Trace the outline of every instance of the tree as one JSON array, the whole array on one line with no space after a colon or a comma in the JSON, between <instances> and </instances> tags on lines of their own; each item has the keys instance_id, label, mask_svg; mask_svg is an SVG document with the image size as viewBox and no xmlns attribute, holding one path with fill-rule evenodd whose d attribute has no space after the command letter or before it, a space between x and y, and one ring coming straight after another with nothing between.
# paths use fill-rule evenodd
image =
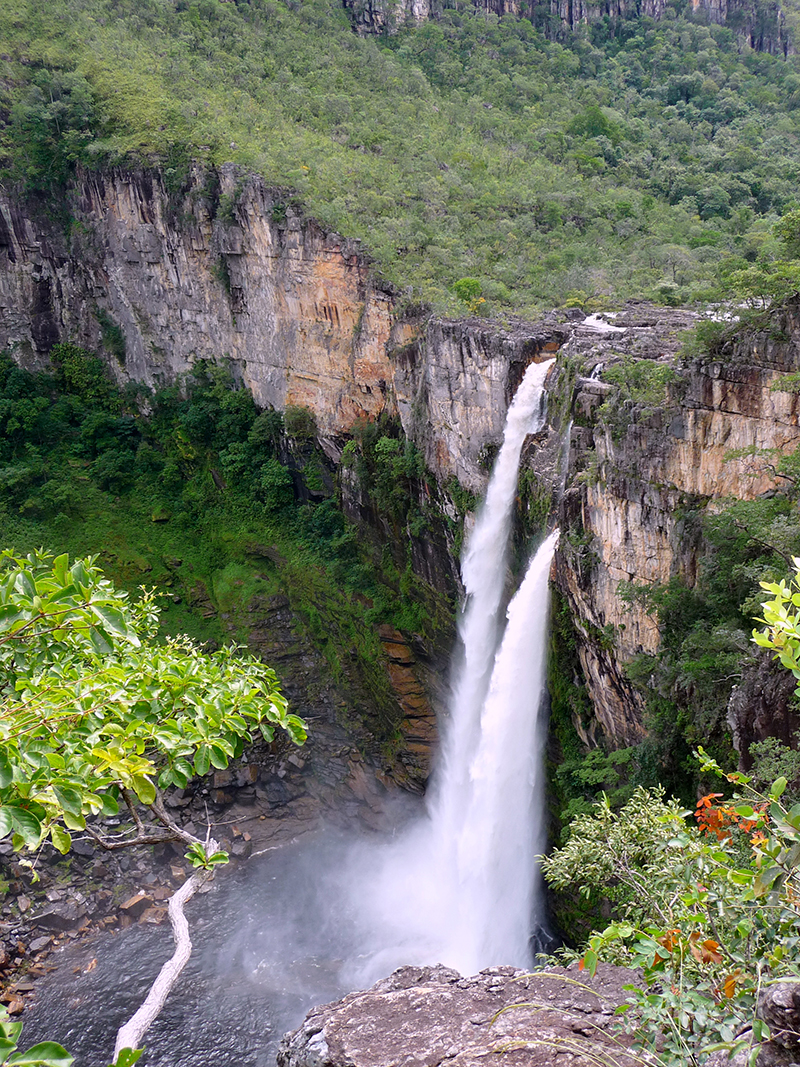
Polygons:
<instances>
[{"instance_id":1,"label":"tree","mask_svg":"<svg viewBox=\"0 0 800 1067\"><path fill-rule=\"evenodd\" d=\"M272 668L229 647L209 656L184 636L161 643L155 640L159 612L152 591L133 602L106 579L90 558L70 564L66 554L55 558L41 551L21 558L8 551L0 558L0 839L11 836L15 850L36 851L47 838L61 854L69 852L72 832L83 831L106 850L180 839L188 845L187 856L198 870L171 899L169 909L176 940L176 954L164 967L140 1012L120 1031L114 1061L123 1063L122 1050L133 1047L157 1014L192 949L182 907L218 864L228 859L209 836L204 842L174 822L163 804L163 790L171 786L185 787L191 777L224 768L259 736L270 742L278 726L300 745L306 738L304 722L289 713ZM130 817L130 827L112 831L103 820L117 815L122 805Z\"/></svg>"}]
</instances>

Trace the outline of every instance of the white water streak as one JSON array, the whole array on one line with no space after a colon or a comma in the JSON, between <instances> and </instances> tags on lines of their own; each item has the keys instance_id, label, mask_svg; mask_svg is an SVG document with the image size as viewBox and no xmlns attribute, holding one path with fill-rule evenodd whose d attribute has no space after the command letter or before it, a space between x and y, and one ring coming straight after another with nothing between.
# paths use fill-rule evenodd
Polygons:
<instances>
[{"instance_id":1,"label":"white water streak","mask_svg":"<svg viewBox=\"0 0 800 1067\"><path fill-rule=\"evenodd\" d=\"M506 578L508 545L521 449L526 436L542 427L545 411L544 381L553 361L529 367L508 412L504 441L463 560L463 578L469 599L459 628L464 654L452 694L451 717L427 816L376 855L373 848L359 858L366 871L359 874L367 949L352 977L357 984L371 981L402 964L445 963L468 975L492 964L531 965L529 942L535 907L536 855L541 849L540 727L538 714L544 693L549 571L558 535L554 532L540 548L508 609L506 629L500 644L500 610Z\"/></svg>"},{"instance_id":2,"label":"white water streak","mask_svg":"<svg viewBox=\"0 0 800 1067\"><path fill-rule=\"evenodd\" d=\"M510 527L517 486L520 453L526 436L541 429L546 416L545 379L555 359L529 366L508 410L503 443L497 456L485 498L462 557L462 579L468 598L459 626L462 654L451 699L450 720L444 735L439 767L429 795L429 807L434 821L446 838L451 837L459 822L468 789L469 754L475 748L478 723L499 638L499 614L505 585Z\"/></svg>"}]
</instances>

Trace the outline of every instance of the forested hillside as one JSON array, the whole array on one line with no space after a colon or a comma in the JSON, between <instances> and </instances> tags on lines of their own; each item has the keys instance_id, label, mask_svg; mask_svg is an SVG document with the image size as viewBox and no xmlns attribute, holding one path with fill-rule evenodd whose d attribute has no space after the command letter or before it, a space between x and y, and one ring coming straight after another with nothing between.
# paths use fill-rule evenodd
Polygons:
<instances>
[{"instance_id":1,"label":"forested hillside","mask_svg":"<svg viewBox=\"0 0 800 1067\"><path fill-rule=\"evenodd\" d=\"M239 162L299 199L305 209L347 236L362 237L380 272L414 302L430 302L441 310L524 313L568 299L642 297L675 304L724 294L730 273L777 254L771 229L779 216L797 205L800 132L800 59L759 54L742 45L732 28L705 23L679 0L670 4L662 20L599 21L557 44L526 20L448 8L439 19L383 37L359 37L337 0L52 0L7 0L0 12L0 106L3 181L45 194L67 180L72 168L164 163L176 195L184 184L190 160Z\"/></svg>"}]
</instances>

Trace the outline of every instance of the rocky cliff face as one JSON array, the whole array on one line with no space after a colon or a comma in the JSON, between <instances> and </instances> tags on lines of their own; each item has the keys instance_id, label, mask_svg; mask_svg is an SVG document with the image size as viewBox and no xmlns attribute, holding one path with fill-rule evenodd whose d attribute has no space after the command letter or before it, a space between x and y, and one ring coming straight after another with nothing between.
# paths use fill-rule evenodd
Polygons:
<instances>
[{"instance_id":1,"label":"rocky cliff face","mask_svg":"<svg viewBox=\"0 0 800 1067\"><path fill-rule=\"evenodd\" d=\"M798 396L771 389L780 375L800 365L800 312L788 319L784 341L761 338L719 357L675 371L667 402L648 407L606 404L612 388L599 377L602 366L630 356L664 369L673 366L681 332L694 322L690 313L642 307L629 309L611 322L574 313L503 327L483 321L449 322L398 314L395 295L376 281L361 250L300 215L286 197L230 167L215 174L195 173L179 198L170 198L158 174L120 172L84 176L75 189L70 237L13 201L0 202L0 341L28 365L44 365L53 342L70 339L100 349L111 322L125 337L125 360L108 357L117 377L155 384L173 381L198 360L227 358L263 406L301 405L314 413L323 445L334 463L356 421L386 414L399 420L435 474L444 509L451 479L480 494L494 447L500 444L507 405L529 362L559 355L551 381L550 428L528 441L521 508L545 510L565 484L557 579L568 600L580 634L578 651L598 723L614 744L628 744L642 737L642 706L625 677L624 666L635 654L656 651L661 636L653 615L619 595L620 585L662 584L679 575L691 586L696 565L695 536L684 518L688 505L709 507L729 496L752 500L775 487L774 475L748 458L730 459L731 450L793 450L800 442ZM418 686L435 695L437 667L426 668L395 635L387 637L388 660L418 780L424 780L433 723ZM422 536L413 541L414 569L434 587L453 590L458 574L445 540ZM345 483L345 503L352 515L380 533L381 521ZM736 712L736 736L764 733Z\"/></svg>"},{"instance_id":2,"label":"rocky cliff face","mask_svg":"<svg viewBox=\"0 0 800 1067\"><path fill-rule=\"evenodd\" d=\"M72 193L72 223L69 238L53 223L9 199L0 198L0 344L29 366L43 366L53 343L69 339L93 349L103 348L103 327L116 326L124 336L125 360L110 360L117 378L155 385L173 382L199 359L227 359L263 407L303 406L313 413L329 453L338 459L337 438L348 433L359 419L373 419L382 413L399 418L441 480L454 476L473 490L482 486L481 451L501 437L505 408L526 364L538 353L557 349L565 336L556 326L524 324L509 330L490 329L483 323L453 323L397 317L394 294L373 278L368 259L358 247L301 215L284 196L231 166L214 173L195 172L180 196L169 196L159 173L123 172L83 175Z\"/></svg>"},{"instance_id":3,"label":"rocky cliff face","mask_svg":"<svg viewBox=\"0 0 800 1067\"><path fill-rule=\"evenodd\" d=\"M527 18L549 36L557 36L565 31L575 31L579 26L607 18L614 21L643 16L658 20L662 18L667 7L666 0L473 0L475 8L499 16L510 15ZM704 15L710 22L730 26L742 40L755 50L786 56L795 51L781 6L774 0L692 0L693 11ZM410 22L417 23L436 17L442 5L435 0L343 0L359 32L365 33L390 33Z\"/></svg>"},{"instance_id":4,"label":"rocky cliff face","mask_svg":"<svg viewBox=\"0 0 800 1067\"><path fill-rule=\"evenodd\" d=\"M576 418L592 426L575 426L572 435L572 479L564 500L565 537L559 559L559 582L568 597L581 634L579 652L596 712L606 734L620 744L635 743L641 736L641 707L621 668L639 653L656 653L661 637L655 617L638 601L620 597L620 583L630 586L664 585L676 576L692 587L696 576L698 539L686 517L690 509L716 508L726 499L752 500L774 491L778 483L772 466L752 454L770 449L774 459L800 446L800 400L796 394L773 389L780 376L800 366L800 316L793 312L786 324L789 342L761 336L740 345L717 360L698 360L676 371L665 402L633 412L631 400L594 416L611 391L607 384L590 378L579 378L575 402ZM653 367L674 365L681 332L693 321L688 314L654 310L617 316L614 333L593 334L579 327L563 355L579 359L585 371L625 355L653 360ZM744 739L749 728L742 719L735 731Z\"/></svg>"}]
</instances>

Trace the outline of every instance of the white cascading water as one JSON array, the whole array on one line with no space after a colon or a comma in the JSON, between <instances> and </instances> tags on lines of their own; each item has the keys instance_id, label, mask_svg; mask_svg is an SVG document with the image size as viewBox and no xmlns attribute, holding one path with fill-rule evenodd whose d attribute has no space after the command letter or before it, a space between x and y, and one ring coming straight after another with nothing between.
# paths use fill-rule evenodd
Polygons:
<instances>
[{"instance_id":1,"label":"white cascading water","mask_svg":"<svg viewBox=\"0 0 800 1067\"><path fill-rule=\"evenodd\" d=\"M526 436L543 426L546 402L544 382L553 361L530 365L509 409L504 436L483 505L465 551L461 572L468 598L459 629L463 650L453 689L450 720L444 736L440 763L428 803L428 815L376 855L374 848L360 858L359 913L366 935L366 950L352 976L357 983L373 981L401 964L445 963L468 975L492 964L531 965L530 938L535 909L536 855L541 849L538 715L545 684L549 572L558 534L551 534L536 554L507 613L507 623L501 637L500 613L506 577L509 537L521 449Z\"/></svg>"}]
</instances>

